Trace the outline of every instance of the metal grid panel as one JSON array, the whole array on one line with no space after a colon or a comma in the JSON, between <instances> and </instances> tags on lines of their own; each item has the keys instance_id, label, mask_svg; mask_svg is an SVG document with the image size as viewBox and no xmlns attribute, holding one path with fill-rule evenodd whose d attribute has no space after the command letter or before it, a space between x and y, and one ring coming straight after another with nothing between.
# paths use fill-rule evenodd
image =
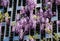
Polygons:
<instances>
[{"instance_id":1,"label":"metal grid panel","mask_svg":"<svg viewBox=\"0 0 60 41\"><path fill-rule=\"evenodd\" d=\"M11 16L9 29L9 35L10 36L6 37L6 23L5 25L4 38L3 40L6 41L5 39L10 38L11 30L11 25L13 13L14 4L13 6L14 2L14 0L12 0L12 7L7 6L9 7L7 7L7 12L11 12ZM51 20L53 21L58 20L58 14L57 5L56 8L56 12L57 16L53 17ZM19 0L17 0L16 7L16 13L17 15L17 10L20 10L20 6L18 6ZM15 33L13 33L13 41L17 40L20 41L18 40L19 36L15 36ZM42 3L38 3L40 4L37 4L36 9L38 7L42 7ZM27 40L28 41L28 36L24 36L24 40ZM38 37L40 40L41 41L41 35L40 37L41 32L38 36ZM24 0L21 0L21 7L23 4L22 5L23 1ZM46 34L47 38L46 36L47 39L49 35L49 34ZM57 26L57 34L58 32L58 24ZM52 37L49 37L50 38L52 39ZM42 2L42 0L39 1ZM9 41L9 40L10 39L6 40ZM36 11L36 10L35 9L35 11ZM54 18L55 18L55 19L54 20ZM3 22L3 24L4 24L4 23ZM34 33L34 35L35 35L35 34ZM50 35L50 36L51 36L52 35ZM45 39L45 41L46 41L46 40ZM51 40L51 41L52 41L53 40Z\"/></svg>"}]
</instances>

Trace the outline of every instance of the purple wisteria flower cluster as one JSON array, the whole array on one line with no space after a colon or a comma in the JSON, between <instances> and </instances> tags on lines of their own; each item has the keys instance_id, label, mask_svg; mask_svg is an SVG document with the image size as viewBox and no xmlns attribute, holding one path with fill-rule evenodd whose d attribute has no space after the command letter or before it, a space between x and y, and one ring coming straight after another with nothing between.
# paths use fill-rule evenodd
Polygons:
<instances>
[{"instance_id":1,"label":"purple wisteria flower cluster","mask_svg":"<svg viewBox=\"0 0 60 41\"><path fill-rule=\"evenodd\" d=\"M13 21L11 24L12 28L12 32L14 32L18 33L21 40L23 39L24 35L25 34L29 32L29 30L34 29L35 30L38 23L40 25L39 29L40 27L40 31L42 31L42 34L44 29L46 33L51 34L52 33L53 23L51 20L52 17L55 16L56 16L56 12L53 12L52 9L52 3L55 1L52 0L48 1L50 0L45 0L45 5L44 3L45 7L45 11L44 12L43 7L39 9L40 10L36 12L38 13L33 14L33 10L35 10L37 5L37 0L26 0L26 7L22 6L21 5L20 13L17 13L16 15L16 19L15 17L16 21ZM9 4L9 0L1 0L1 4L3 7L7 7ZM10 15L9 17L8 13L5 13L4 18L5 18L5 22L8 23L9 23ZM2 22L1 21L3 20L2 16L3 17L0 12L0 32L1 32ZM31 13L27 13L30 15L28 17L26 13L27 12L29 11ZM30 41L34 41L34 38L30 38ZM60 2L59 0L56 0L56 1L57 6L59 1ZM57 24L59 24L59 21L57 21ZM60 5L60 4L59 3L59 5ZM46 10L46 8L47 8L47 9Z\"/></svg>"},{"instance_id":2,"label":"purple wisteria flower cluster","mask_svg":"<svg viewBox=\"0 0 60 41\"><path fill-rule=\"evenodd\" d=\"M1 6L6 7L8 6L10 2L8 1L10 0L1 0Z\"/></svg>"},{"instance_id":3,"label":"purple wisteria flower cluster","mask_svg":"<svg viewBox=\"0 0 60 41\"><path fill-rule=\"evenodd\" d=\"M52 26L53 22L52 24L51 19L55 14L56 16L56 12L52 12L52 8L51 10L52 6L52 5L51 1L46 3L48 5L46 7L48 8L44 11L41 7L40 9L37 13L33 14L33 10L35 9L37 2L36 4L36 0L26 0L26 4L27 2L26 7L27 9L24 9L26 8L22 6L21 11L20 9L20 13L16 14L16 21L13 23L12 28L12 32L16 31L16 33L18 33L20 37L20 39L23 39L25 33L29 32L30 29L36 29L36 27L37 25L35 24L39 23L40 25L40 29L41 31L45 30L47 34L48 32L50 34L52 32L53 24ZM26 10L29 10L30 14L30 16L27 16L26 12L28 11ZM33 41L32 39L31 41ZM46 0L46 1L47 1L48 0ZM29 14L29 13L28 12L28 14ZM21 16L23 17L20 17ZM42 31L42 33L43 33L43 32Z\"/></svg>"},{"instance_id":4,"label":"purple wisteria flower cluster","mask_svg":"<svg viewBox=\"0 0 60 41\"><path fill-rule=\"evenodd\" d=\"M60 0L56 0L56 5L60 5Z\"/></svg>"}]
</instances>

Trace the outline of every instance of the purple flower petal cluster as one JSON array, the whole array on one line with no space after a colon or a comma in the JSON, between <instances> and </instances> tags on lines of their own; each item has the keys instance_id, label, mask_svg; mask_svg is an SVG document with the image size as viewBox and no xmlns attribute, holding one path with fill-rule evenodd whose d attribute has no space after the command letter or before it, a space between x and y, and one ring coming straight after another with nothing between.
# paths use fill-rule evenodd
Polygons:
<instances>
[{"instance_id":1,"label":"purple flower petal cluster","mask_svg":"<svg viewBox=\"0 0 60 41\"><path fill-rule=\"evenodd\" d=\"M23 39L24 35L25 34L29 32L29 30L34 29L35 30L38 23L40 25L39 29L40 27L40 32L41 30L43 34L43 29L44 31L45 29L46 33L51 33L49 32L53 30L52 29L51 18L56 15L56 12L52 12L52 5L53 1L52 0L48 1L50 0L45 0L45 6L48 8L44 11L41 7L39 11L36 12L38 13L33 14L33 10L34 10L37 4L37 2L36 4L37 0L26 0L26 4L27 2L26 7L22 6L21 5L20 13L17 13L15 19L16 17L16 22L11 25L12 27L12 32L15 32L19 34L20 39ZM9 0L2 0L1 6L2 5L3 7L7 7L9 3ZM9 22L9 15L7 14L6 13L5 20L6 23ZM2 24L0 22L0 33L1 31ZM27 16L26 12L27 12L29 11L31 13L27 13L31 15ZM33 37L30 41L34 41ZM59 20L57 23L59 24ZM58 2L59 1L55 2L58 3Z\"/></svg>"},{"instance_id":2,"label":"purple flower petal cluster","mask_svg":"<svg viewBox=\"0 0 60 41\"><path fill-rule=\"evenodd\" d=\"M57 24L60 25L60 20L59 21L58 19Z\"/></svg>"},{"instance_id":3,"label":"purple flower petal cluster","mask_svg":"<svg viewBox=\"0 0 60 41\"><path fill-rule=\"evenodd\" d=\"M29 10L33 10L36 6L37 2L36 4L37 0L26 0L27 6Z\"/></svg>"},{"instance_id":4,"label":"purple flower petal cluster","mask_svg":"<svg viewBox=\"0 0 60 41\"><path fill-rule=\"evenodd\" d=\"M25 16L22 14L17 14L16 21L16 25L11 26L14 27L12 29L13 33L15 30L17 34L18 33L20 37L20 39L23 39L25 33L26 35L27 31L28 33L30 29L36 29L36 27L37 25L35 24L39 23L40 25L40 29L42 32L43 33L44 28L46 32L47 33L51 33L52 29L52 26L50 22L52 21L50 20L53 16L54 15L49 7L44 13L42 8L41 7L37 14L33 14L33 10L30 10L30 16ZM23 15L23 17L19 18L19 16L20 16ZM54 13L55 13L55 12L54 11ZM26 14L26 13L25 12L25 14ZM20 20L19 21L19 19L20 19Z\"/></svg>"},{"instance_id":5,"label":"purple flower petal cluster","mask_svg":"<svg viewBox=\"0 0 60 41\"><path fill-rule=\"evenodd\" d=\"M56 5L60 5L60 0L56 0Z\"/></svg>"},{"instance_id":6,"label":"purple flower petal cluster","mask_svg":"<svg viewBox=\"0 0 60 41\"><path fill-rule=\"evenodd\" d=\"M27 9L23 6L21 6L20 13L21 14L25 14L26 10Z\"/></svg>"},{"instance_id":7,"label":"purple flower petal cluster","mask_svg":"<svg viewBox=\"0 0 60 41\"><path fill-rule=\"evenodd\" d=\"M7 7L9 4L9 0L1 0L1 4L3 7Z\"/></svg>"}]
</instances>

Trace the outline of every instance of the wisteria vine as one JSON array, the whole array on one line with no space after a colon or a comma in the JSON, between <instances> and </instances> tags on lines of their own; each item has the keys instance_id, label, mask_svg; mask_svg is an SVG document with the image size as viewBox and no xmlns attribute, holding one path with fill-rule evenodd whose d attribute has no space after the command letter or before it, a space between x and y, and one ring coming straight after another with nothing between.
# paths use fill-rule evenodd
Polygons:
<instances>
[{"instance_id":1,"label":"wisteria vine","mask_svg":"<svg viewBox=\"0 0 60 41\"><path fill-rule=\"evenodd\" d=\"M16 14L16 21L14 21L11 23L12 25L11 25L12 26L12 32L15 32L19 34L20 39L23 39L25 33L26 34L27 32L29 32L30 29L36 29L36 27L37 25L36 24L39 23L40 26L40 29L41 31L45 30L46 33L51 34L52 33L53 23L52 22L51 19L53 16L56 16L56 12L52 12L52 4L54 1L53 0L50 0L50 1L49 0L45 0L45 4L44 5L46 6L44 7L45 11L41 7L39 11L37 11L37 13L33 14L33 10L36 9L36 6L37 6L37 2L36 2L37 0L26 0L26 7L23 6L21 6L20 13L18 13ZM5 21L6 23L9 23L10 16L9 16L8 12L5 13L3 17L3 14L1 14L1 12L0 12L0 32L1 32L2 23L5 17ZM1 6L6 7L9 5L10 2L9 2L9 0L1 0ZM56 2L55 1L56 5L60 5L59 1L60 2L59 0L56 0ZM30 41L34 41L34 38L32 36L30 36ZM30 16L27 16L26 12L28 12L29 11L30 13L27 13L30 14ZM57 21L57 24L59 24L60 22L59 21ZM29 10L27 11L27 10ZM43 32L42 33L43 33Z\"/></svg>"}]
</instances>

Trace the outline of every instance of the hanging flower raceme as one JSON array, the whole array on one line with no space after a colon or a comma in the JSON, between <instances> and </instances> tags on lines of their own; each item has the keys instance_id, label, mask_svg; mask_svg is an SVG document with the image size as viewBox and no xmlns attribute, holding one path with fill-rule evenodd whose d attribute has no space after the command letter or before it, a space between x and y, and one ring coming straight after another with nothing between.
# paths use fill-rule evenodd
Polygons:
<instances>
[{"instance_id":1,"label":"hanging flower raceme","mask_svg":"<svg viewBox=\"0 0 60 41\"><path fill-rule=\"evenodd\" d=\"M16 14L16 20L17 22L20 18L20 14L18 14L20 13Z\"/></svg>"},{"instance_id":2,"label":"hanging flower raceme","mask_svg":"<svg viewBox=\"0 0 60 41\"><path fill-rule=\"evenodd\" d=\"M53 14L52 15L52 11L49 7L47 11L48 13L48 18L52 18Z\"/></svg>"},{"instance_id":3,"label":"hanging flower raceme","mask_svg":"<svg viewBox=\"0 0 60 41\"><path fill-rule=\"evenodd\" d=\"M23 39L24 34L23 29L20 29L19 34L20 39Z\"/></svg>"},{"instance_id":4,"label":"hanging flower raceme","mask_svg":"<svg viewBox=\"0 0 60 41\"><path fill-rule=\"evenodd\" d=\"M60 5L60 0L56 0L55 3L56 1L56 5Z\"/></svg>"},{"instance_id":5,"label":"hanging flower raceme","mask_svg":"<svg viewBox=\"0 0 60 41\"><path fill-rule=\"evenodd\" d=\"M36 2L38 1L34 0L26 0L28 9L31 10L35 9L33 8L36 7L37 2L36 4Z\"/></svg>"},{"instance_id":6,"label":"hanging flower raceme","mask_svg":"<svg viewBox=\"0 0 60 41\"><path fill-rule=\"evenodd\" d=\"M33 25L33 22L30 18L29 20L29 29L32 29Z\"/></svg>"},{"instance_id":7,"label":"hanging flower raceme","mask_svg":"<svg viewBox=\"0 0 60 41\"><path fill-rule=\"evenodd\" d=\"M29 31L29 24L26 24L24 29L24 33L27 34Z\"/></svg>"},{"instance_id":8,"label":"hanging flower raceme","mask_svg":"<svg viewBox=\"0 0 60 41\"><path fill-rule=\"evenodd\" d=\"M27 22L27 18L28 17L24 18L24 23L23 24L24 28L24 32L28 32L29 26L29 24Z\"/></svg>"},{"instance_id":9,"label":"hanging flower raceme","mask_svg":"<svg viewBox=\"0 0 60 41\"><path fill-rule=\"evenodd\" d=\"M44 24L40 24L40 30L43 31L44 29Z\"/></svg>"},{"instance_id":10,"label":"hanging flower raceme","mask_svg":"<svg viewBox=\"0 0 60 41\"><path fill-rule=\"evenodd\" d=\"M49 23L49 18L46 18L45 21L45 23Z\"/></svg>"},{"instance_id":11,"label":"hanging flower raceme","mask_svg":"<svg viewBox=\"0 0 60 41\"><path fill-rule=\"evenodd\" d=\"M37 13L36 18L36 23L38 24L40 21L40 17Z\"/></svg>"},{"instance_id":12,"label":"hanging flower raceme","mask_svg":"<svg viewBox=\"0 0 60 41\"><path fill-rule=\"evenodd\" d=\"M47 22L45 26L47 27L45 29L46 33L50 33L48 34L52 33L52 24L48 23Z\"/></svg>"},{"instance_id":13,"label":"hanging flower raceme","mask_svg":"<svg viewBox=\"0 0 60 41\"><path fill-rule=\"evenodd\" d=\"M20 21L21 21L22 26L25 27L27 21L26 18L22 17Z\"/></svg>"},{"instance_id":14,"label":"hanging flower raceme","mask_svg":"<svg viewBox=\"0 0 60 41\"><path fill-rule=\"evenodd\" d=\"M46 19L48 15L48 12L46 10L43 15Z\"/></svg>"},{"instance_id":15,"label":"hanging flower raceme","mask_svg":"<svg viewBox=\"0 0 60 41\"><path fill-rule=\"evenodd\" d=\"M24 33L27 33L29 28L29 23L27 23L27 17L24 18L23 16L20 21L22 25L22 28L24 28ZM29 22L29 21L28 20L28 22Z\"/></svg>"},{"instance_id":16,"label":"hanging flower raceme","mask_svg":"<svg viewBox=\"0 0 60 41\"><path fill-rule=\"evenodd\" d=\"M45 0L46 5L49 1L52 3L55 2L53 0Z\"/></svg>"},{"instance_id":17,"label":"hanging flower raceme","mask_svg":"<svg viewBox=\"0 0 60 41\"><path fill-rule=\"evenodd\" d=\"M60 25L60 20L58 20L57 23L57 25Z\"/></svg>"},{"instance_id":18,"label":"hanging flower raceme","mask_svg":"<svg viewBox=\"0 0 60 41\"><path fill-rule=\"evenodd\" d=\"M25 14L25 7L23 6L21 6L20 10L20 14Z\"/></svg>"},{"instance_id":19,"label":"hanging flower raceme","mask_svg":"<svg viewBox=\"0 0 60 41\"><path fill-rule=\"evenodd\" d=\"M37 20L36 22L37 16L35 15L33 15L33 21L32 19L33 25L33 27L31 28L36 29L36 24Z\"/></svg>"},{"instance_id":20,"label":"hanging flower raceme","mask_svg":"<svg viewBox=\"0 0 60 41\"><path fill-rule=\"evenodd\" d=\"M53 12L53 16L56 16L56 12Z\"/></svg>"},{"instance_id":21,"label":"hanging flower raceme","mask_svg":"<svg viewBox=\"0 0 60 41\"><path fill-rule=\"evenodd\" d=\"M41 7L38 13L40 16L41 17L43 17L43 9Z\"/></svg>"},{"instance_id":22,"label":"hanging flower raceme","mask_svg":"<svg viewBox=\"0 0 60 41\"><path fill-rule=\"evenodd\" d=\"M20 39L23 39L23 34L24 34L21 22L19 21L16 22L15 20L13 23L12 21L12 32L17 32L15 33L19 34Z\"/></svg>"},{"instance_id":23,"label":"hanging flower raceme","mask_svg":"<svg viewBox=\"0 0 60 41\"><path fill-rule=\"evenodd\" d=\"M7 11L5 14L5 19L6 23L10 23L9 22L10 17Z\"/></svg>"},{"instance_id":24,"label":"hanging flower raceme","mask_svg":"<svg viewBox=\"0 0 60 41\"><path fill-rule=\"evenodd\" d=\"M52 9L52 2L48 2L47 5L48 8Z\"/></svg>"},{"instance_id":25,"label":"hanging flower raceme","mask_svg":"<svg viewBox=\"0 0 60 41\"><path fill-rule=\"evenodd\" d=\"M40 20L40 29L43 30L44 30L45 24L49 22L49 19L47 18L42 17Z\"/></svg>"},{"instance_id":26,"label":"hanging flower raceme","mask_svg":"<svg viewBox=\"0 0 60 41\"><path fill-rule=\"evenodd\" d=\"M17 20L16 25L16 32L19 33L20 31L21 28L22 30L22 25L19 20L18 22Z\"/></svg>"},{"instance_id":27,"label":"hanging flower raceme","mask_svg":"<svg viewBox=\"0 0 60 41\"><path fill-rule=\"evenodd\" d=\"M20 39L23 39L24 32L27 33L25 31L29 30L27 28L26 21L27 23L26 18L24 18L22 17L20 21L17 21L17 22L16 26L17 24L16 28L16 32L18 32ZM24 29L23 30L23 28L24 28Z\"/></svg>"},{"instance_id":28,"label":"hanging flower raceme","mask_svg":"<svg viewBox=\"0 0 60 41\"><path fill-rule=\"evenodd\" d=\"M9 0L2 0L1 3L1 4L3 7L7 7L9 4Z\"/></svg>"},{"instance_id":29,"label":"hanging flower raceme","mask_svg":"<svg viewBox=\"0 0 60 41\"><path fill-rule=\"evenodd\" d=\"M12 28L12 32L15 32L16 26L16 21L13 21L11 24Z\"/></svg>"},{"instance_id":30,"label":"hanging flower raceme","mask_svg":"<svg viewBox=\"0 0 60 41\"><path fill-rule=\"evenodd\" d=\"M45 18L43 17L40 18L40 23L44 23L43 24L45 23Z\"/></svg>"}]
</instances>

